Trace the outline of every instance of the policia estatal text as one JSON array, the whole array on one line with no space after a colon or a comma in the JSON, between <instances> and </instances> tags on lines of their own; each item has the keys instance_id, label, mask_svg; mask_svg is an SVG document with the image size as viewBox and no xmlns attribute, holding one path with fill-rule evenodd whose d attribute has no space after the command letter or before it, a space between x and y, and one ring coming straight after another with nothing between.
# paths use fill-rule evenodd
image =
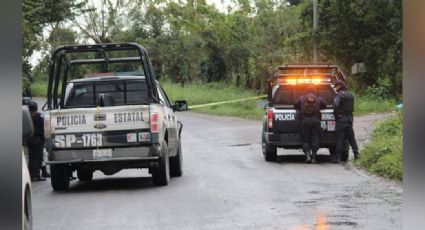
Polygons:
<instances>
[{"instance_id":1,"label":"policia estatal text","mask_svg":"<svg viewBox=\"0 0 425 230\"><path fill-rule=\"evenodd\" d=\"M321 115L320 110L326 108L325 101L320 97L316 95L316 88L312 85L308 85L306 94L302 96L296 101L294 105L295 109L299 112L301 120L301 134L303 145L303 151L306 157L306 162L309 163L311 162L316 163L316 155L319 148L320 140L321 128L320 123Z\"/></svg>"},{"instance_id":2,"label":"policia estatal text","mask_svg":"<svg viewBox=\"0 0 425 230\"><path fill-rule=\"evenodd\" d=\"M355 159L359 158L358 157L358 148L353 128L354 95L348 90L344 82L340 81L337 81L334 86L337 93L334 100L334 113L336 121L336 128L335 132L336 138L336 154L334 158L332 158L332 162L336 163L340 163L341 159L341 155L344 148L344 143L347 139L353 151Z\"/></svg>"}]
</instances>

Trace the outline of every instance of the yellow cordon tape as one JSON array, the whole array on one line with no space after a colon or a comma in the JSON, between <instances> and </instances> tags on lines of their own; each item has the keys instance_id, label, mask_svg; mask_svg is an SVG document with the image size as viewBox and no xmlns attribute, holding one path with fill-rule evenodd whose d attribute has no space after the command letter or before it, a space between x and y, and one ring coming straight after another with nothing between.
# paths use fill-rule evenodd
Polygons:
<instances>
[{"instance_id":1,"label":"yellow cordon tape","mask_svg":"<svg viewBox=\"0 0 425 230\"><path fill-rule=\"evenodd\" d=\"M244 101L258 99L267 97L267 95L262 95L260 96L252 97L239 99L226 101L216 102L209 103L197 105L189 106L189 109L194 109L204 107L218 105L232 103Z\"/></svg>"}]
</instances>

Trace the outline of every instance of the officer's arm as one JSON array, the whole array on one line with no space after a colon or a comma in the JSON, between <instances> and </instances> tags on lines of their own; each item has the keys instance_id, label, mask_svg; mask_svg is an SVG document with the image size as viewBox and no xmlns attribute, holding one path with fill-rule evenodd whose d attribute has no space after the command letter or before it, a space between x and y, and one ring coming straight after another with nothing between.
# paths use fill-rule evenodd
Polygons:
<instances>
[{"instance_id":1,"label":"officer's arm","mask_svg":"<svg viewBox=\"0 0 425 230\"><path fill-rule=\"evenodd\" d=\"M294 105L294 107L296 110L300 110L301 106L301 97L298 99L297 100Z\"/></svg>"},{"instance_id":2,"label":"officer's arm","mask_svg":"<svg viewBox=\"0 0 425 230\"><path fill-rule=\"evenodd\" d=\"M340 93L337 93L334 99L334 107L335 109L339 108L341 102L341 98L339 94Z\"/></svg>"},{"instance_id":3,"label":"officer's arm","mask_svg":"<svg viewBox=\"0 0 425 230\"><path fill-rule=\"evenodd\" d=\"M326 107L326 103L323 98L320 98L320 109L325 109Z\"/></svg>"},{"instance_id":4,"label":"officer's arm","mask_svg":"<svg viewBox=\"0 0 425 230\"><path fill-rule=\"evenodd\" d=\"M34 130L35 134L42 136L44 136L44 119L41 116L37 117L37 118L35 122L37 123L36 129Z\"/></svg>"}]
</instances>

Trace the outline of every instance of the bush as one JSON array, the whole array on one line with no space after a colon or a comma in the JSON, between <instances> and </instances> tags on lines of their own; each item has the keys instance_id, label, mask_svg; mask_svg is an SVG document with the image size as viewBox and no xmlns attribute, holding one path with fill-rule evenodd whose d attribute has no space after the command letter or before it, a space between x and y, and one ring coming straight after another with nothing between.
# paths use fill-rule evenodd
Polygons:
<instances>
[{"instance_id":1,"label":"bush","mask_svg":"<svg viewBox=\"0 0 425 230\"><path fill-rule=\"evenodd\" d=\"M39 81L41 82L35 82L31 84L31 88L32 96L35 97L46 97L47 95L47 91L48 83L43 81Z\"/></svg>"},{"instance_id":2,"label":"bush","mask_svg":"<svg viewBox=\"0 0 425 230\"><path fill-rule=\"evenodd\" d=\"M403 142L403 125L402 114L400 111L396 116L379 123L373 133L371 142L365 146L365 148L361 153L360 158L357 164L362 167L381 176L392 179L402 180L402 164L403 158L402 154L403 150L402 148Z\"/></svg>"}]
</instances>

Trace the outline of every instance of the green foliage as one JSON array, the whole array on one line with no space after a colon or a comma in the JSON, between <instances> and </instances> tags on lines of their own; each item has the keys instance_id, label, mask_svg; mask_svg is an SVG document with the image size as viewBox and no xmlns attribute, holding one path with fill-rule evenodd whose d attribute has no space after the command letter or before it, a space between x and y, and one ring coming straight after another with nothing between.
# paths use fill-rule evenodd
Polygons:
<instances>
[{"instance_id":1,"label":"green foliage","mask_svg":"<svg viewBox=\"0 0 425 230\"><path fill-rule=\"evenodd\" d=\"M401 33L402 23L402 0L392 0L388 1L384 0L370 1L367 0L347 1L324 0L320 2L320 24L319 28L320 40L320 51L326 60L334 62L339 65L348 72L354 63L363 62L366 67L366 73L362 74L355 80L359 90L371 86L369 92L380 97L389 95L393 97L398 97L401 95L402 63L401 49L402 45ZM310 8L306 8L303 12L310 12ZM305 17L309 19L312 17Z\"/></svg>"},{"instance_id":2,"label":"green foliage","mask_svg":"<svg viewBox=\"0 0 425 230\"><path fill-rule=\"evenodd\" d=\"M198 81L213 82L222 81L227 84L265 92L266 80L277 66L288 63L301 62L310 62L312 55L312 0L280 1L258 0L254 1L246 0L233 1L236 6L223 13L203 0L175 1L163 1L127 0L117 1L101 0L101 7L96 7L84 1L49 1L52 6L48 9L38 0L24 0L24 56L29 57L34 49L39 48L45 50L44 56L48 58L51 48L81 40L85 43L118 42L138 42L148 49L156 75L159 79L184 84ZM346 74L350 73L351 67L354 63L361 62L365 63L367 72L354 78L350 78L350 86L362 96L381 98L400 98L402 86L401 57L401 0L349 1L324 0L319 2L319 31L320 61L332 62L341 66ZM36 78L44 79L45 73L40 69L47 68L46 63L42 61L36 73ZM47 39L42 38L42 30L48 25L52 32ZM29 73L32 67L24 64L25 72ZM46 43L41 47L40 39ZM62 20L69 23L55 23Z\"/></svg>"},{"instance_id":3,"label":"green foliage","mask_svg":"<svg viewBox=\"0 0 425 230\"><path fill-rule=\"evenodd\" d=\"M183 87L180 85L167 82L163 82L161 83L168 95L171 101L179 100L183 99L188 101L189 106L205 104L213 102L217 102L226 101L250 97L254 97L258 95L257 92L236 87L222 83L197 83L187 84ZM257 107L256 102L258 100L248 100L250 101L236 102L227 104L217 105L193 109L194 111L218 115L232 116L260 120L265 111L265 110Z\"/></svg>"},{"instance_id":4,"label":"green foliage","mask_svg":"<svg viewBox=\"0 0 425 230\"><path fill-rule=\"evenodd\" d=\"M53 0L46 1L36 0L22 0L23 19L22 40L22 56L23 88L27 88L35 80L32 76L32 67L29 61L35 50L46 50L43 46L43 31L47 26L58 25L65 20L74 16L76 9L83 7L86 3L86 1L71 0L67 1Z\"/></svg>"},{"instance_id":5,"label":"green foliage","mask_svg":"<svg viewBox=\"0 0 425 230\"><path fill-rule=\"evenodd\" d=\"M402 180L403 145L403 116L400 111L397 115L378 124L373 133L372 140L361 153L361 156L357 164L372 172L385 177L393 179Z\"/></svg>"},{"instance_id":6,"label":"green foliage","mask_svg":"<svg viewBox=\"0 0 425 230\"><path fill-rule=\"evenodd\" d=\"M47 82L43 81L38 81L31 84L32 97L47 97L47 86L48 86Z\"/></svg>"},{"instance_id":7,"label":"green foliage","mask_svg":"<svg viewBox=\"0 0 425 230\"><path fill-rule=\"evenodd\" d=\"M354 111L355 115L361 115L373 113L380 113L394 111L396 106L396 101L393 99L387 99L375 97L367 96L357 96L355 99Z\"/></svg>"}]
</instances>

